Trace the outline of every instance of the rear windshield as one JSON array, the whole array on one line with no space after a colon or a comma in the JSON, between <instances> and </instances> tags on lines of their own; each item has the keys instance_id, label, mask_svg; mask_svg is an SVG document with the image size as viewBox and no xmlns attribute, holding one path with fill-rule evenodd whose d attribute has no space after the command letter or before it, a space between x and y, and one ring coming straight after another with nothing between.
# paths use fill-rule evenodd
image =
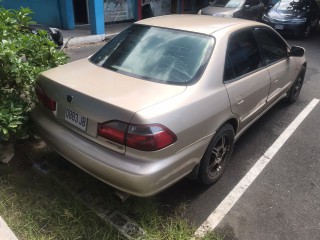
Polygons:
<instances>
[{"instance_id":1,"label":"rear windshield","mask_svg":"<svg viewBox=\"0 0 320 240\"><path fill-rule=\"evenodd\" d=\"M139 25L132 25L109 42L90 58L93 63L104 68L124 74L156 82L184 85L197 80L202 73L206 65L211 54L214 43L214 38L205 35L175 30Z\"/></svg>"}]
</instances>

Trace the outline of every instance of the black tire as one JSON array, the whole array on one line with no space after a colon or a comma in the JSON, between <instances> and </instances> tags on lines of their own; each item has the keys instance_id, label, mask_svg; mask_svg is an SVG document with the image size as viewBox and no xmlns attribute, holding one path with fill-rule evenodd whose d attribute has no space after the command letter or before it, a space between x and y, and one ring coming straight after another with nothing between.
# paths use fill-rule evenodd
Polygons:
<instances>
[{"instance_id":1,"label":"black tire","mask_svg":"<svg viewBox=\"0 0 320 240\"><path fill-rule=\"evenodd\" d=\"M298 98L303 84L306 70L307 69L303 66L297 78L294 82L287 94L286 102L287 101L289 103L294 103Z\"/></svg>"},{"instance_id":2,"label":"black tire","mask_svg":"<svg viewBox=\"0 0 320 240\"><path fill-rule=\"evenodd\" d=\"M198 181L205 185L211 185L218 181L222 176L226 168L228 162L231 157L233 149L234 143L234 131L233 127L229 124L225 124L217 131L210 143L200 163L198 175Z\"/></svg>"}]
</instances>

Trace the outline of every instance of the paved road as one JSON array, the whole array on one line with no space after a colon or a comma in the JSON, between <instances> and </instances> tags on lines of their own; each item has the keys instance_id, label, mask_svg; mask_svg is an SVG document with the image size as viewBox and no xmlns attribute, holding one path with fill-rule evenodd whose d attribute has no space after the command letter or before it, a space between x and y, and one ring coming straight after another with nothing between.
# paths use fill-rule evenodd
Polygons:
<instances>
[{"instance_id":1,"label":"paved road","mask_svg":"<svg viewBox=\"0 0 320 240\"><path fill-rule=\"evenodd\" d=\"M320 110L320 103L299 127L227 215L215 230L230 239L320 239L320 148L319 144L320 132L319 124ZM164 206L172 206L184 202L188 205L186 217L199 227L202 223L226 196L293 120L313 98L320 98L320 30L307 40L288 39L289 44L304 46L307 52L308 64L305 82L299 100L291 106L281 102L272 109L252 126L238 141L235 145L234 153L228 169L222 179L216 184L209 188L205 188L188 179L184 179L169 189L157 196ZM102 45L91 45L76 49L70 49L66 50L72 61L89 55L98 49Z\"/></svg>"}]
</instances>

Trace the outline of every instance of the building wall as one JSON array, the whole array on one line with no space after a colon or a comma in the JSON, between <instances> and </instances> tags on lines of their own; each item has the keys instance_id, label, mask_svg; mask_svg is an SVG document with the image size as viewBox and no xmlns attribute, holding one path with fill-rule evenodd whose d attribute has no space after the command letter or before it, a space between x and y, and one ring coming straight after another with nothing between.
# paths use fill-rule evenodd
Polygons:
<instances>
[{"instance_id":1,"label":"building wall","mask_svg":"<svg viewBox=\"0 0 320 240\"><path fill-rule=\"evenodd\" d=\"M79 9L89 12L89 21L91 30L91 34L105 34L105 22L111 22L132 19L138 20L141 19L141 6L143 1L151 2L151 8L155 16L173 13L197 13L200 8L204 7L205 3L207 3L211 0L131 0L82 0L87 2L88 9ZM18 9L21 7L29 7L34 13L32 16L34 21L38 23L60 28L65 29L75 29L75 16L74 12L75 8L74 4L76 4L78 0L0 0L0 5L8 9ZM120 19L120 13L124 15ZM79 7L79 3L76 7Z\"/></svg>"},{"instance_id":2,"label":"building wall","mask_svg":"<svg viewBox=\"0 0 320 240\"><path fill-rule=\"evenodd\" d=\"M28 7L34 12L32 16L33 20L37 22L38 23L44 24L55 27L61 27L61 20L59 6L59 0L1 0L0 5L7 9L18 9L21 7Z\"/></svg>"}]
</instances>

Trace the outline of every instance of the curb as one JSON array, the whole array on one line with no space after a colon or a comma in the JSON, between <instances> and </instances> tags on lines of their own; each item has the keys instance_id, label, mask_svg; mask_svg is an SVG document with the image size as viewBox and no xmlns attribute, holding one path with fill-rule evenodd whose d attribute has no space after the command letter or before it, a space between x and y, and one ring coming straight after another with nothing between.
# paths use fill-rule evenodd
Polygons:
<instances>
[{"instance_id":1,"label":"curb","mask_svg":"<svg viewBox=\"0 0 320 240\"><path fill-rule=\"evenodd\" d=\"M6 223L1 217L0 215L0 239L3 240L18 240L18 239L11 230Z\"/></svg>"},{"instance_id":2,"label":"curb","mask_svg":"<svg viewBox=\"0 0 320 240\"><path fill-rule=\"evenodd\" d=\"M65 39L64 40L64 46L75 46L83 44L96 43L111 39L116 36L119 32L116 33L108 34L97 35L93 35L76 37L72 37Z\"/></svg>"}]
</instances>

